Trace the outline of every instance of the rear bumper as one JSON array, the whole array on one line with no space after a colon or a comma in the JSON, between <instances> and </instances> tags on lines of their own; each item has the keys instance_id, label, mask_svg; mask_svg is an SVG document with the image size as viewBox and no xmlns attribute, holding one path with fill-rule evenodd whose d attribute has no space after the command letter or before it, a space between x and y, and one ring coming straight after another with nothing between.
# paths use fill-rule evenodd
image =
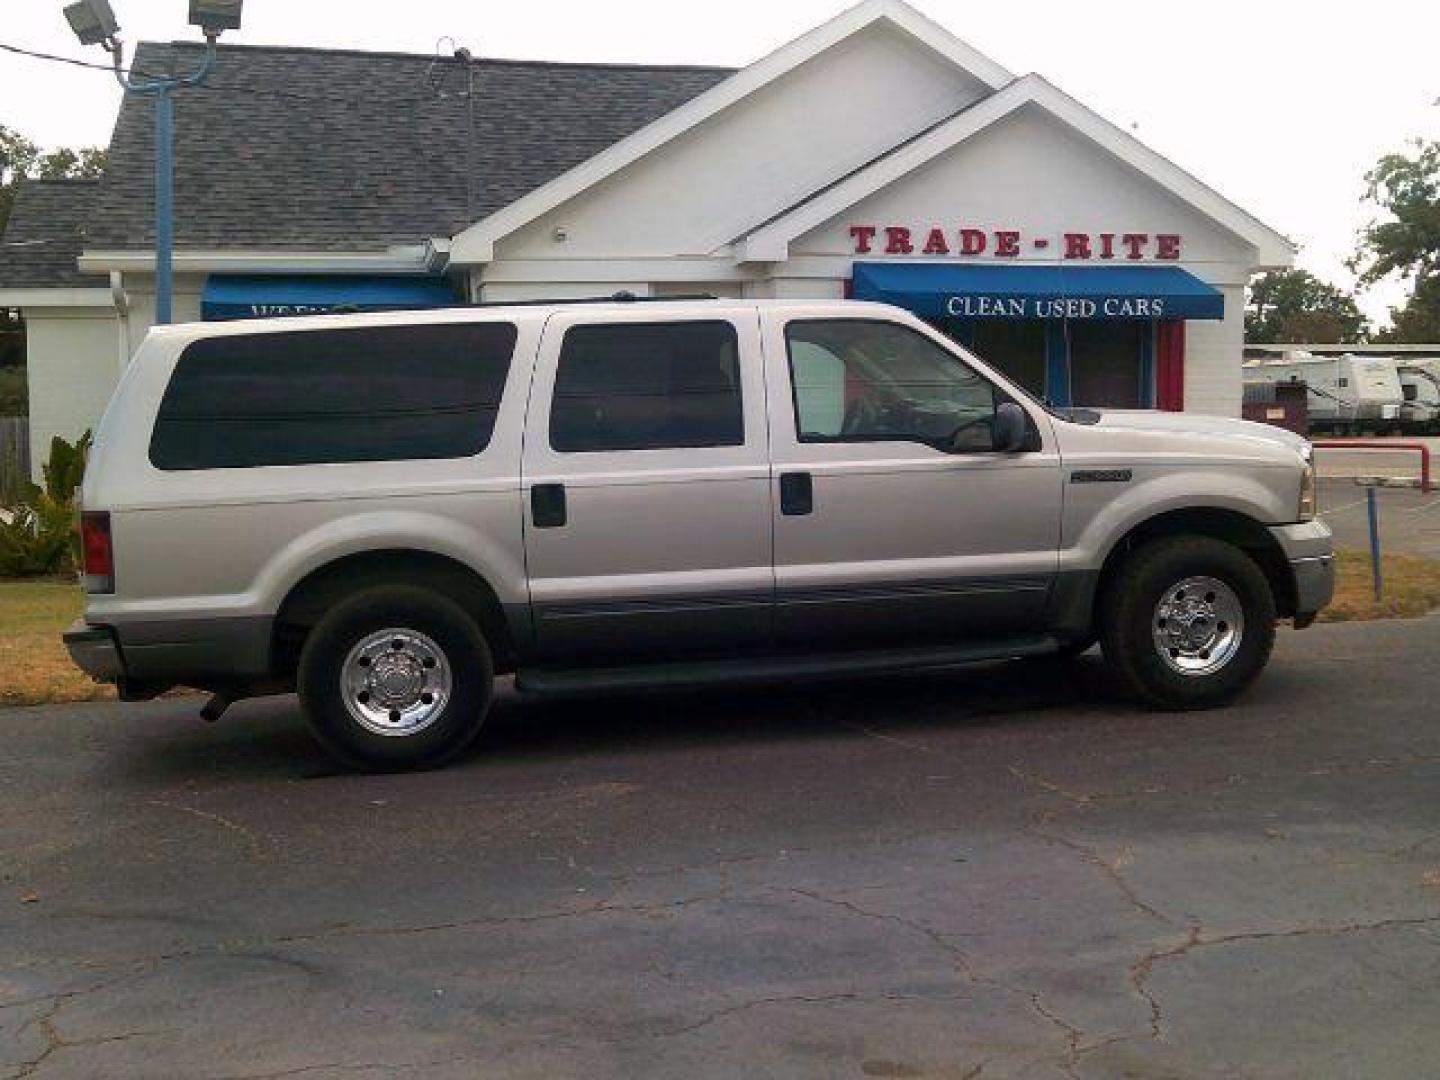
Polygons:
<instances>
[{"instance_id":1,"label":"rear bumper","mask_svg":"<svg viewBox=\"0 0 1440 1080\"><path fill-rule=\"evenodd\" d=\"M270 676L272 618L208 618L189 620L137 621L98 626L77 620L62 637L75 665L98 681L135 684L186 685L202 687L251 683Z\"/></svg>"},{"instance_id":2,"label":"rear bumper","mask_svg":"<svg viewBox=\"0 0 1440 1080\"><path fill-rule=\"evenodd\" d=\"M107 627L91 626L78 619L63 633L63 641L74 663L92 679L102 682L117 682L124 677L125 672L119 647L112 630Z\"/></svg>"},{"instance_id":3,"label":"rear bumper","mask_svg":"<svg viewBox=\"0 0 1440 1080\"><path fill-rule=\"evenodd\" d=\"M1271 530L1284 551L1290 566L1295 590L1295 618L1297 626L1309 626L1316 614L1330 603L1334 596L1336 570L1332 532L1325 523L1319 520L1300 524L1276 527Z\"/></svg>"}]
</instances>

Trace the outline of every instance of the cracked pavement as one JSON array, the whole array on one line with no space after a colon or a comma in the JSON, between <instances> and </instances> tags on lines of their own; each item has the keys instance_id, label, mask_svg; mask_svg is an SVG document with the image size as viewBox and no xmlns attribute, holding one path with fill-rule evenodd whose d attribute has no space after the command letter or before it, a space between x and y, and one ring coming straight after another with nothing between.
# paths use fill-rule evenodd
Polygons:
<instances>
[{"instance_id":1,"label":"cracked pavement","mask_svg":"<svg viewBox=\"0 0 1440 1080\"><path fill-rule=\"evenodd\" d=\"M337 774L307 738L292 698L242 703L213 728L198 721L196 700L0 710L0 1078L539 1077L1411 1077L1435 1073L1440 1034L1440 619L1283 632L1271 670L1246 702L1223 712L1166 716L1115 700L1097 660L1027 662L868 682L542 704L505 697L475 753L443 772L392 778Z\"/></svg>"}]
</instances>

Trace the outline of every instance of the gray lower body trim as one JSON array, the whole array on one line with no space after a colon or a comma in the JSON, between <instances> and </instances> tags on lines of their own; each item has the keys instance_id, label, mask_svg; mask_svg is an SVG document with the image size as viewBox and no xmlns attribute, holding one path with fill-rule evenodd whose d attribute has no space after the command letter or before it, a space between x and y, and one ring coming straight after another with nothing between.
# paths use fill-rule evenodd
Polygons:
<instances>
[{"instance_id":1,"label":"gray lower body trim","mask_svg":"<svg viewBox=\"0 0 1440 1080\"><path fill-rule=\"evenodd\" d=\"M1317 613L1330 603L1334 594L1336 573L1334 557L1329 554L1315 557L1294 560L1290 563L1295 582L1296 604L1295 617L1302 618Z\"/></svg>"},{"instance_id":2,"label":"gray lower body trim","mask_svg":"<svg viewBox=\"0 0 1440 1080\"><path fill-rule=\"evenodd\" d=\"M1281 526L1271 526L1270 531L1282 549L1291 569L1295 593L1295 609L1293 613L1298 625L1308 625L1316 614L1333 600L1336 573L1332 531L1326 523L1318 520Z\"/></svg>"},{"instance_id":3,"label":"gray lower body trim","mask_svg":"<svg viewBox=\"0 0 1440 1080\"><path fill-rule=\"evenodd\" d=\"M91 678L100 682L116 682L125 674L118 645L110 628L89 626L82 620L78 620L69 626L63 635L63 641L74 663Z\"/></svg>"},{"instance_id":4,"label":"gray lower body trim","mask_svg":"<svg viewBox=\"0 0 1440 1080\"><path fill-rule=\"evenodd\" d=\"M743 594L669 597L655 600L617 600L545 605L536 608L537 654L544 663L582 664L729 655L767 651L771 642L773 601L770 595Z\"/></svg>"},{"instance_id":5,"label":"gray lower body trim","mask_svg":"<svg viewBox=\"0 0 1440 1080\"><path fill-rule=\"evenodd\" d=\"M905 649L1033 632L1041 627L1051 581L1041 577L997 577L893 582L767 592L675 596L642 600L601 600L539 606L535 612L539 663L549 667L675 659L877 648Z\"/></svg>"},{"instance_id":6,"label":"gray lower body trim","mask_svg":"<svg viewBox=\"0 0 1440 1080\"><path fill-rule=\"evenodd\" d=\"M1095 631L1095 604L1100 575L1098 570L1063 571L1056 576L1045 618L1044 625L1059 638L1066 641L1075 641L1090 637Z\"/></svg>"},{"instance_id":7,"label":"gray lower body trim","mask_svg":"<svg viewBox=\"0 0 1440 1080\"><path fill-rule=\"evenodd\" d=\"M242 683L262 679L270 675L273 617L241 617L127 622L111 627L118 641L125 677L134 681L200 684Z\"/></svg>"},{"instance_id":8,"label":"gray lower body trim","mask_svg":"<svg viewBox=\"0 0 1440 1080\"><path fill-rule=\"evenodd\" d=\"M1279 526L1271 526L1269 530L1289 561L1333 555L1333 534L1326 523L1318 519L1310 522Z\"/></svg>"},{"instance_id":9,"label":"gray lower body trim","mask_svg":"<svg viewBox=\"0 0 1440 1080\"><path fill-rule=\"evenodd\" d=\"M922 647L980 639L994 639L1039 629L1051 584L1049 578L995 577L881 583L843 588L781 590L776 599L775 644L782 651Z\"/></svg>"}]
</instances>

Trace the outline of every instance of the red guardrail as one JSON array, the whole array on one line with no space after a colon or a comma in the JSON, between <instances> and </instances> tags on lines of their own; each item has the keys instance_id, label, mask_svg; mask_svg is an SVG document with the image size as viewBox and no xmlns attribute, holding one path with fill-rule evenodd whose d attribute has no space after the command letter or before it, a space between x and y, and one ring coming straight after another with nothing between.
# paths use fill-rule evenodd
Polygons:
<instances>
[{"instance_id":1,"label":"red guardrail","mask_svg":"<svg viewBox=\"0 0 1440 1080\"><path fill-rule=\"evenodd\" d=\"M1311 442L1316 450L1337 449L1351 449L1392 452L1418 452L1421 460L1421 472L1420 481L1422 493L1432 492L1430 458L1430 448L1424 444L1412 442L1379 442L1364 440L1326 440Z\"/></svg>"}]
</instances>

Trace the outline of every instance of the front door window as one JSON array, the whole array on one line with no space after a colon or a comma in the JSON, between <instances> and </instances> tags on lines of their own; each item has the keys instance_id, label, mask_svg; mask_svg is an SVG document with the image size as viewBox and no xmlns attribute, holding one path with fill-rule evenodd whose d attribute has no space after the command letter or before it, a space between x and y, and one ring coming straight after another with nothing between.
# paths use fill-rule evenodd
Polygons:
<instances>
[{"instance_id":1,"label":"front door window","mask_svg":"<svg viewBox=\"0 0 1440 1080\"><path fill-rule=\"evenodd\" d=\"M915 330L898 324L859 320L818 320L790 322L787 334L798 438L802 442L914 441L944 451L989 450L993 445L992 426L999 397L994 386L965 362Z\"/></svg>"}]
</instances>

